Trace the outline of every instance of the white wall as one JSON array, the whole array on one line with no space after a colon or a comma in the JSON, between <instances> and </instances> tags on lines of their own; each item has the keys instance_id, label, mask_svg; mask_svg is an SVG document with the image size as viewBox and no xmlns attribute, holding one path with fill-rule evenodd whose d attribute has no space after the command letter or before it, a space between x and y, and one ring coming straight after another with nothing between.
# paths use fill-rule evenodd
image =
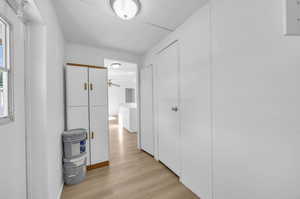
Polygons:
<instances>
[{"instance_id":1,"label":"white wall","mask_svg":"<svg viewBox=\"0 0 300 199\"><path fill-rule=\"evenodd\" d=\"M125 94L123 92L123 88L117 87L109 87L108 91L109 107L109 114L110 116L114 116L118 115L119 111L119 105L125 102Z\"/></svg>"},{"instance_id":2,"label":"white wall","mask_svg":"<svg viewBox=\"0 0 300 199\"><path fill-rule=\"evenodd\" d=\"M30 84L28 94L29 99L28 103L31 105L29 109L31 117L29 123L30 132L28 132L31 137L30 141L31 153L31 194L32 198L43 198L56 199L60 193L63 184L62 173L62 151L61 134L64 130L63 77L64 49L64 39L51 1L47 0L43 1L35 1L41 15L43 22L43 27L36 25L29 29L29 37L32 42L31 51L31 58L34 62L27 68L31 72L27 78Z\"/></svg>"},{"instance_id":3,"label":"white wall","mask_svg":"<svg viewBox=\"0 0 300 199\"><path fill-rule=\"evenodd\" d=\"M65 61L69 63L74 63L91 65L104 66L104 59L121 60L126 62L139 63L140 63L140 56L120 51L106 48L97 48L89 46L80 45L80 44L67 43L66 46L66 50Z\"/></svg>"},{"instance_id":4,"label":"white wall","mask_svg":"<svg viewBox=\"0 0 300 199\"><path fill-rule=\"evenodd\" d=\"M210 72L210 64L209 47L210 43L209 20L209 7L207 4L190 19L185 24L179 31L181 31L180 44L180 64L182 67L180 71L180 85L181 133L181 140L182 170L181 181L202 198L207 198L208 199L212 197L211 178L211 126L210 121L211 117L210 106L210 80L209 76Z\"/></svg>"},{"instance_id":5,"label":"white wall","mask_svg":"<svg viewBox=\"0 0 300 199\"><path fill-rule=\"evenodd\" d=\"M213 44L212 49L213 91L214 154L214 169L215 199L222 199L226 198L235 199L264 199L268 198L277 199L300 199L300 161L299 157L300 147L299 143L300 137L300 97L299 90L300 80L299 76L300 72L300 37L287 37L283 35L283 0L225 0L212 0L212 36Z\"/></svg>"},{"instance_id":6,"label":"white wall","mask_svg":"<svg viewBox=\"0 0 300 199\"><path fill-rule=\"evenodd\" d=\"M47 36L47 78L47 115L48 151L49 156L48 161L48 165L49 187L48 191L50 199L57 198L57 196L61 190L63 184L62 175L62 142L61 135L64 129L64 98L63 83L64 49L64 38L58 23L55 12L49 1L49 5L41 12L47 14L47 18L45 17L47 24L48 29Z\"/></svg>"},{"instance_id":7,"label":"white wall","mask_svg":"<svg viewBox=\"0 0 300 199\"><path fill-rule=\"evenodd\" d=\"M128 80L113 80L113 83L119 84L121 86L119 87L109 87L108 91L109 107L109 115L111 116L118 115L119 111L119 108L120 104L124 104L126 99L125 98L125 89L128 88L132 88L136 89L136 82Z\"/></svg>"},{"instance_id":8,"label":"white wall","mask_svg":"<svg viewBox=\"0 0 300 199\"><path fill-rule=\"evenodd\" d=\"M180 90L181 96L180 100L181 128L181 173L180 180L189 188L202 198L207 199L211 198L211 152L210 103L210 81L209 77L210 71L210 58L209 54L210 50L209 19L209 6L206 5L195 13L181 26L174 32L147 53L144 64L145 67L153 63L154 71L154 89L156 94L159 85L156 85L157 80L157 62L156 53L175 40L179 40L180 56ZM155 153L155 157L158 158L157 129L157 98L155 93L154 99L154 103L156 107L155 116L156 123L155 128L156 142Z\"/></svg>"},{"instance_id":9,"label":"white wall","mask_svg":"<svg viewBox=\"0 0 300 199\"><path fill-rule=\"evenodd\" d=\"M24 26L9 7L2 0L0 3L0 10L1 16L7 17L13 26L13 34L12 39L14 47L13 50L13 54L14 58L12 63L13 77L14 110L15 120L7 124L0 124L0 132L1 136L0 153L1 160L0 169L0 198L19 199L26 199L26 189L25 144L25 124L24 91Z\"/></svg>"},{"instance_id":10,"label":"white wall","mask_svg":"<svg viewBox=\"0 0 300 199\"><path fill-rule=\"evenodd\" d=\"M33 198L39 198L47 195L48 177L45 173L47 169L48 164L46 164L47 160L47 149L46 144L47 140L46 123L47 123L46 118L47 111L46 102L46 91L47 89L46 80L46 28L47 27L31 24L26 27L27 36L26 43L26 66L25 70L26 84L26 121L27 133L28 165L29 197Z\"/></svg>"},{"instance_id":11,"label":"white wall","mask_svg":"<svg viewBox=\"0 0 300 199\"><path fill-rule=\"evenodd\" d=\"M257 0L251 1L243 0L239 1L231 0L211 0L211 7L204 6L178 30L146 54L145 65L155 64L155 52L171 40L178 39L180 43L181 75L181 108L182 174L181 179L185 185L204 199L264 199L268 198L281 199L285 198L292 199L300 199L300 173L299 144L300 136L299 132L300 126L300 95L298 91L300 68L300 37L287 37L283 35L283 28L284 0Z\"/></svg>"},{"instance_id":12,"label":"white wall","mask_svg":"<svg viewBox=\"0 0 300 199\"><path fill-rule=\"evenodd\" d=\"M3 138L6 141L1 143L1 152L6 153L1 155L7 164L1 164L1 179L5 180L1 183L0 198L21 199L26 197L26 172L25 127L25 119L26 117L28 130L27 134L28 146L28 151L30 151L29 162L30 167L29 179L32 183L30 185L30 196L33 198L48 198L54 199L58 197L62 183L61 154L61 145L60 136L63 129L62 64L63 66L64 42L51 3L48 1L37 2L45 24L41 26L30 25L28 29L27 40L28 47L24 53L24 37L25 35L24 26L14 13L2 2L0 8L3 15L9 14L9 19L12 20L14 37L12 38L14 50L14 59L13 66L15 120L9 124L0 126ZM26 60L26 72L24 69L24 54L30 58ZM25 118L25 84L26 86L26 108L27 112ZM36 55L32 52L38 52ZM51 81L54 77L55 81Z\"/></svg>"}]
</instances>

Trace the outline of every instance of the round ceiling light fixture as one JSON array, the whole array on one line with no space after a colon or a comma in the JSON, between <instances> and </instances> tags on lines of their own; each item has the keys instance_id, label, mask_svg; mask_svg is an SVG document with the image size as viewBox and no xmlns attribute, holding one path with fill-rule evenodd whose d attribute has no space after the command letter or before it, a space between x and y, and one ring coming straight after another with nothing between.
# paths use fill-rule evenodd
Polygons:
<instances>
[{"instance_id":1,"label":"round ceiling light fixture","mask_svg":"<svg viewBox=\"0 0 300 199\"><path fill-rule=\"evenodd\" d=\"M121 63L113 63L109 66L113 69L119 69L121 67Z\"/></svg>"},{"instance_id":2,"label":"round ceiling light fixture","mask_svg":"<svg viewBox=\"0 0 300 199\"><path fill-rule=\"evenodd\" d=\"M110 0L110 3L113 10L116 14L119 17L124 20L129 20L134 18L139 13L141 9L141 5L139 0Z\"/></svg>"}]
</instances>

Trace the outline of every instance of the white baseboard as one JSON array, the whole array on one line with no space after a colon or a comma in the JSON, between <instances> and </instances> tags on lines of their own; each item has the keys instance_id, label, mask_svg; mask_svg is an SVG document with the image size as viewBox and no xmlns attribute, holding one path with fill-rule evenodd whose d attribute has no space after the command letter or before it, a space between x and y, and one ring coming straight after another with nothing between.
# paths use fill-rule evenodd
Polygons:
<instances>
[{"instance_id":1,"label":"white baseboard","mask_svg":"<svg viewBox=\"0 0 300 199\"><path fill-rule=\"evenodd\" d=\"M62 194L64 186L64 183L62 183L60 190L58 194L57 199L61 199Z\"/></svg>"}]
</instances>

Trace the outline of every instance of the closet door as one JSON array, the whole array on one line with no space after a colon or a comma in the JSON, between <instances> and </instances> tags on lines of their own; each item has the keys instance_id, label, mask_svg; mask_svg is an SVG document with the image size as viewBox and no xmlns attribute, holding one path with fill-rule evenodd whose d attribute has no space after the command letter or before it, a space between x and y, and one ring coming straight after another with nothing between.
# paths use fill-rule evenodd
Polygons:
<instances>
[{"instance_id":1,"label":"closet door","mask_svg":"<svg viewBox=\"0 0 300 199\"><path fill-rule=\"evenodd\" d=\"M108 149L109 151L108 142L109 144L108 135L108 102L107 104L108 94L107 73L107 69L97 68L89 68L89 76L90 110L90 130L91 136L90 140L91 154L91 163L92 165L100 163L108 160Z\"/></svg>"},{"instance_id":2,"label":"closet door","mask_svg":"<svg viewBox=\"0 0 300 199\"><path fill-rule=\"evenodd\" d=\"M179 67L178 42L177 42L172 45L163 51L159 54L158 69L158 120L159 142L159 160L163 163L178 175L180 170L179 141L179 107L178 109L179 101L179 80L178 82Z\"/></svg>"},{"instance_id":3,"label":"closet door","mask_svg":"<svg viewBox=\"0 0 300 199\"><path fill-rule=\"evenodd\" d=\"M90 97L90 105L93 106L107 106L108 96L107 74L107 69L95 68L89 68L89 77Z\"/></svg>"},{"instance_id":4,"label":"closet door","mask_svg":"<svg viewBox=\"0 0 300 199\"><path fill-rule=\"evenodd\" d=\"M96 164L101 162L108 161L109 146L108 145L109 141L108 136L108 111L107 106L95 106L90 108L90 120L91 142L91 165Z\"/></svg>"},{"instance_id":5,"label":"closet door","mask_svg":"<svg viewBox=\"0 0 300 199\"><path fill-rule=\"evenodd\" d=\"M84 128L88 130L89 130L89 113L88 106L83 106L81 107L68 107L67 110L67 129ZM87 164L90 165L90 144L89 146L90 141L91 140L87 139L86 147L87 153Z\"/></svg>"},{"instance_id":6,"label":"closet door","mask_svg":"<svg viewBox=\"0 0 300 199\"><path fill-rule=\"evenodd\" d=\"M145 151L152 155L154 155L154 146L153 117L153 69L152 65L141 69L140 75L141 87L140 86L141 94L141 148Z\"/></svg>"},{"instance_id":7,"label":"closet door","mask_svg":"<svg viewBox=\"0 0 300 199\"><path fill-rule=\"evenodd\" d=\"M84 67L67 66L66 69L67 99L67 106L88 106L88 68Z\"/></svg>"}]
</instances>

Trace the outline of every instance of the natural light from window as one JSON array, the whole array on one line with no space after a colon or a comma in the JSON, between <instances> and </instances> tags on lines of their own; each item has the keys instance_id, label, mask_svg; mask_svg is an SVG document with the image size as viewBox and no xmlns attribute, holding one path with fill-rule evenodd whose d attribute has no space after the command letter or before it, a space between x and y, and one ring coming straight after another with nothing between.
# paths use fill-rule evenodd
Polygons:
<instances>
[{"instance_id":1,"label":"natural light from window","mask_svg":"<svg viewBox=\"0 0 300 199\"><path fill-rule=\"evenodd\" d=\"M9 64L8 60L9 52L8 46L9 30L9 26L5 21L5 20L0 17L0 119L5 118L9 116L9 84L8 86L9 80Z\"/></svg>"}]
</instances>

